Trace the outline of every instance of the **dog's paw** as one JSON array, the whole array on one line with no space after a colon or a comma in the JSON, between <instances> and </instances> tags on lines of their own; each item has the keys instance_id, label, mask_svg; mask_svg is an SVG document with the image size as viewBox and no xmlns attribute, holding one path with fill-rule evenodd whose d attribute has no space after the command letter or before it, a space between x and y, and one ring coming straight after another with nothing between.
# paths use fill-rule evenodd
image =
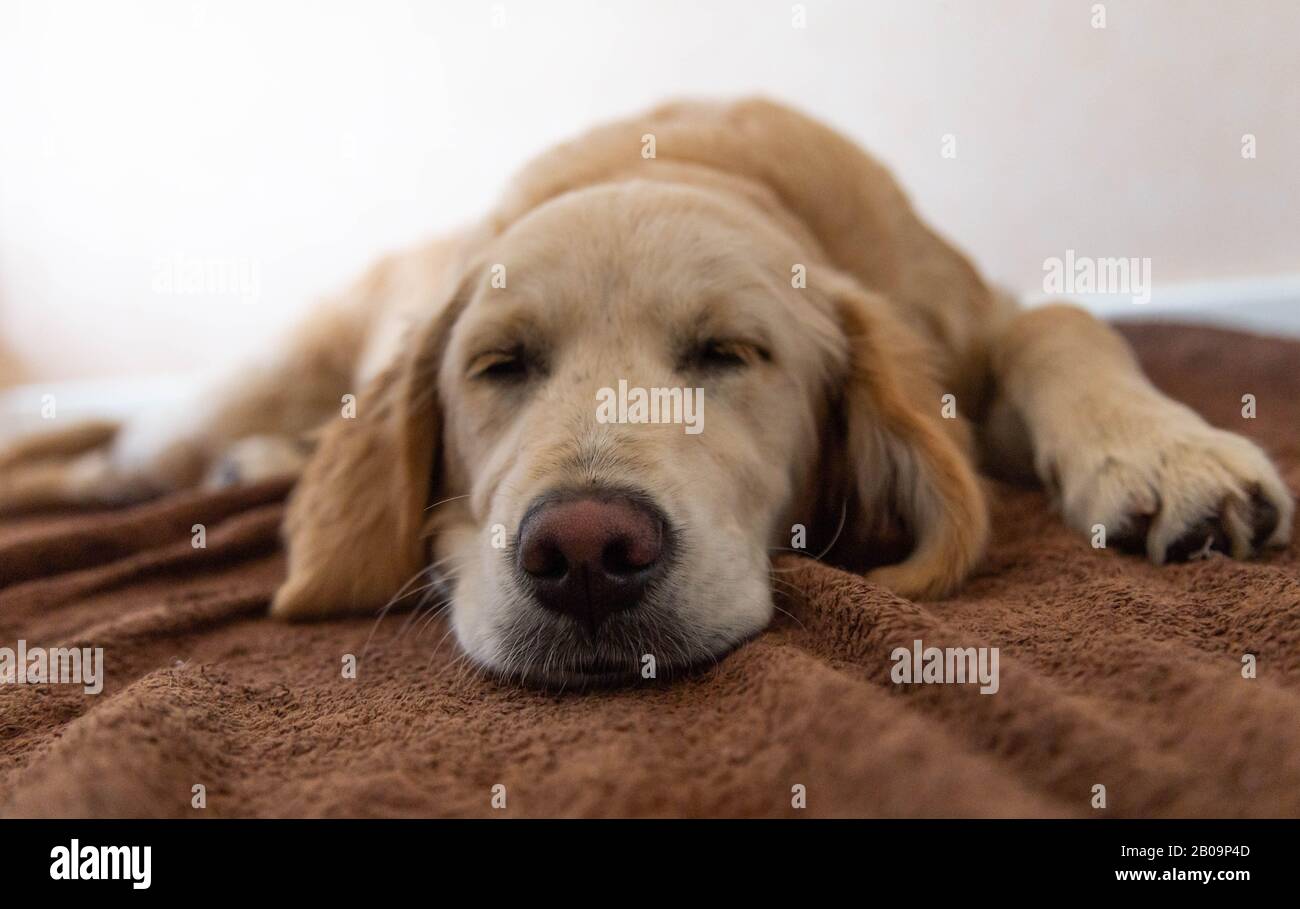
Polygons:
<instances>
[{"instance_id":1,"label":"dog's paw","mask_svg":"<svg viewBox=\"0 0 1300 909\"><path fill-rule=\"evenodd\" d=\"M1248 439L1210 426L1191 413L1173 409L1133 425L1133 432L1099 431L1097 440L1080 442L1074 450L1060 454L1050 469L1067 523L1079 531L1095 538L1100 524L1109 542L1127 551L1144 552L1156 564L1205 557L1213 550L1244 559L1267 546L1284 547L1290 539L1294 501L1268 457Z\"/></svg>"},{"instance_id":2,"label":"dog's paw","mask_svg":"<svg viewBox=\"0 0 1300 909\"><path fill-rule=\"evenodd\" d=\"M232 444L211 465L204 480L204 486L210 489L219 489L237 485L251 484L266 479L297 476L301 472L309 454L309 449L296 439L280 435L260 435L243 438Z\"/></svg>"}]
</instances>

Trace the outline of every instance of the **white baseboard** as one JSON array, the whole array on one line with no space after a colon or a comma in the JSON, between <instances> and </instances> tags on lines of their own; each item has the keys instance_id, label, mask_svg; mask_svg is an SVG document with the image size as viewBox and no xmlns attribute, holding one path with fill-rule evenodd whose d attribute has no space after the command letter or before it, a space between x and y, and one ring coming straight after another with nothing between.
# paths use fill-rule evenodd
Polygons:
<instances>
[{"instance_id":1,"label":"white baseboard","mask_svg":"<svg viewBox=\"0 0 1300 909\"><path fill-rule=\"evenodd\" d=\"M1074 302L1099 316L1116 321L1134 320L1177 321L1216 325L1267 334L1300 337L1300 274L1264 277L1227 279L1152 286L1150 302L1136 304L1128 294L1049 294L1038 292L1025 294L1023 298L1027 306L1040 305L1055 299Z\"/></svg>"}]
</instances>

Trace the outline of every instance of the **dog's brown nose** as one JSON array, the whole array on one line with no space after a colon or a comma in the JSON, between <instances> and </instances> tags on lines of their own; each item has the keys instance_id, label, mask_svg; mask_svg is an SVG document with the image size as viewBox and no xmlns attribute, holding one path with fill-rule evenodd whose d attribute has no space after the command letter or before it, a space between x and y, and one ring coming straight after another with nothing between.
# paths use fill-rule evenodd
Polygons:
<instances>
[{"instance_id":1,"label":"dog's brown nose","mask_svg":"<svg viewBox=\"0 0 1300 909\"><path fill-rule=\"evenodd\" d=\"M519 528L517 557L519 565L529 578L538 600L543 607L575 618L592 630L609 615L638 605L648 586L662 569L665 543L665 523L652 507L625 496L583 495L540 502L528 510Z\"/></svg>"}]
</instances>

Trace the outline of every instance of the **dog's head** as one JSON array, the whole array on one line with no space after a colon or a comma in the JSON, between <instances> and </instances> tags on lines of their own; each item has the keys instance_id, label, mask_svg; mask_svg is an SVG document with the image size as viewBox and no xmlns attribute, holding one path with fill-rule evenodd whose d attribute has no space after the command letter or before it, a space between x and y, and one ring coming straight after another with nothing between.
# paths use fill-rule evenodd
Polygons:
<instances>
[{"instance_id":1,"label":"dog's head","mask_svg":"<svg viewBox=\"0 0 1300 909\"><path fill-rule=\"evenodd\" d=\"M878 573L881 581L906 594L941 595L960 579L978 555L985 534L980 492L958 443L940 420L940 393L923 368L923 353L874 298L835 270L809 262L809 251L754 208L697 188L637 181L569 192L531 211L480 249L437 316L412 337L401 360L358 400L358 418L330 425L294 496L287 525L291 570L275 609L291 616L378 607L414 584L439 583L460 645L478 664L532 681L586 681L632 676L650 655L660 675L715 657L766 626L773 610L770 553L836 530L866 536L897 520L913 540L909 558Z\"/></svg>"}]
</instances>

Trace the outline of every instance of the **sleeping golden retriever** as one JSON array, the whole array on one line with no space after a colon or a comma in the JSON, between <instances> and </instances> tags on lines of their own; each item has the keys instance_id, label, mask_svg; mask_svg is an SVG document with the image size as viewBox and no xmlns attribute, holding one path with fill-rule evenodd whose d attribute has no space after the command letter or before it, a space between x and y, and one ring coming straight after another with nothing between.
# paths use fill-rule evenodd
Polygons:
<instances>
[{"instance_id":1,"label":"sleeping golden retriever","mask_svg":"<svg viewBox=\"0 0 1300 909\"><path fill-rule=\"evenodd\" d=\"M128 501L203 482L217 485L300 471L285 525L289 566L271 613L293 619L376 610L411 591L437 591L448 605L456 639L477 665L539 683L604 680L632 675L650 653L662 674L715 658L768 624L773 608L770 552L842 536L867 545L902 535L907 551L867 577L907 597L940 598L958 586L982 557L989 523L976 465L1041 480L1077 532L1142 550L1158 564L1211 547L1241 558L1288 541L1294 502L1267 457L1247 439L1214 428L1147 382L1121 338L1086 312L1063 304L1023 311L988 287L965 259L920 222L889 174L846 138L793 110L760 99L732 104L679 103L597 129L540 156L519 175L495 211L474 228L381 263L344 297L314 315L278 357L180 414L158 415L120 427L90 426L17 444L0 463L0 508Z\"/></svg>"}]
</instances>

